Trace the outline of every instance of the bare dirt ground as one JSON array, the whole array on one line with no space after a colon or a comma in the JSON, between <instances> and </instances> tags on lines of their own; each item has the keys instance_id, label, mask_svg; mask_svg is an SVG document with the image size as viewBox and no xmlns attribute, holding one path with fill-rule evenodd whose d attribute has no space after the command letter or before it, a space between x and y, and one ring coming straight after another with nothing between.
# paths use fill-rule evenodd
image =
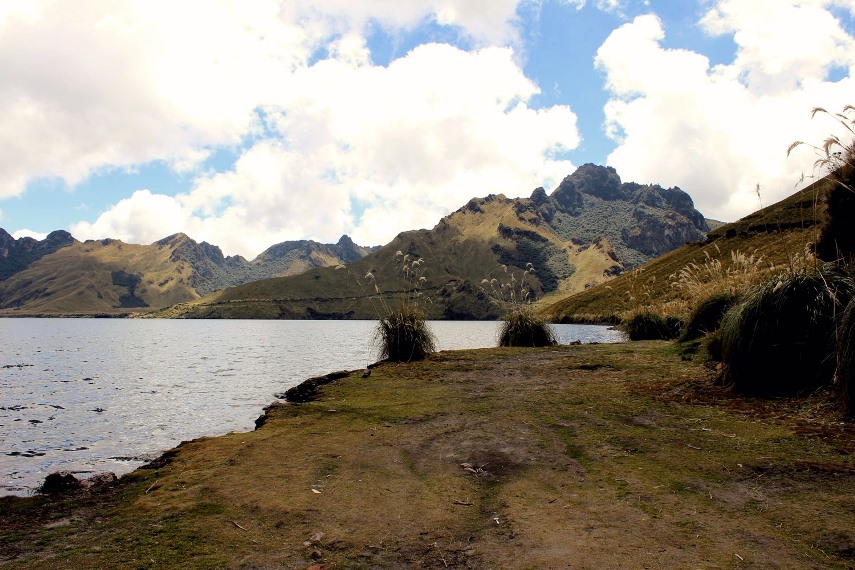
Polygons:
<instances>
[{"instance_id":1,"label":"bare dirt ground","mask_svg":"<svg viewBox=\"0 0 855 570\"><path fill-rule=\"evenodd\" d=\"M855 568L855 427L839 420L827 393L800 400L761 401L733 397L714 385L714 374L699 362L683 360L671 343L645 343L569 346L546 349L503 349L439 353L423 363L381 365L367 378L354 375L324 387L318 402L272 407L266 424L255 432L198 440L181 446L157 465L136 471L108 490L66 498L0 499L0 567L9 568L557 568Z\"/></svg>"}]
</instances>

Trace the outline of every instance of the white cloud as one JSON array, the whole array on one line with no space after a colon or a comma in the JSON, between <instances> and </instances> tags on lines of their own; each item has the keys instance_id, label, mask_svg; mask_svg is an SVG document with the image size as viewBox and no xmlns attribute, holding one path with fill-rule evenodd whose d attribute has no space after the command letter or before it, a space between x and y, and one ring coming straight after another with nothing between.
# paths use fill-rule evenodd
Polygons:
<instances>
[{"instance_id":1,"label":"white cloud","mask_svg":"<svg viewBox=\"0 0 855 570\"><path fill-rule=\"evenodd\" d=\"M96 173L163 160L177 172L197 174L190 192L172 197L153 188L141 190L115 204L93 222L72 225L79 238L113 237L146 244L178 230L250 257L277 240L307 238L336 240L345 230L364 243L382 243L404 228L432 225L443 214L473 196L490 192L527 193L535 186L554 184L573 167L566 161L550 157L579 144L575 115L562 105L535 112L526 104L539 90L520 70L515 49L491 46L517 46L516 11L522 0L326 0L232 2L193 0L183 2L90 0L73 4L49 0L0 3L0 198L21 195L32 180L57 177L72 187ZM471 53L446 45L424 45L386 67L374 66L364 37L378 25L393 35L431 22L453 27L476 48ZM241 157L229 172L198 174L199 167L217 148L240 149ZM309 64L324 49L330 58Z\"/></svg>"},{"instance_id":2,"label":"white cloud","mask_svg":"<svg viewBox=\"0 0 855 570\"><path fill-rule=\"evenodd\" d=\"M58 177L73 186L99 170L129 166L159 159L173 162L184 170L204 157L207 147L238 143L252 126L254 108L285 88L288 74L307 59L313 46L311 34L278 18L277 3L259 1L236 8L231 4L200 2L48 2L4 3L0 9L0 118L0 197L22 194L28 182L39 177Z\"/></svg>"},{"instance_id":3,"label":"white cloud","mask_svg":"<svg viewBox=\"0 0 855 570\"><path fill-rule=\"evenodd\" d=\"M40 241L45 239L48 234L27 229L22 229L17 231L13 232L12 237L15 239L19 239L25 237L29 237Z\"/></svg>"},{"instance_id":4,"label":"white cloud","mask_svg":"<svg viewBox=\"0 0 855 570\"><path fill-rule=\"evenodd\" d=\"M346 230L361 244L383 244L404 228L431 227L444 214L473 197L490 193L529 194L537 185L552 186L573 169L568 161L550 157L579 144L575 115L565 106L536 111L525 104L539 88L524 76L510 48L486 48L470 53L444 44L424 44L386 67L373 66L364 59L361 43L347 37L334 52L343 59L327 59L295 72L289 91L267 110L268 129L277 131L282 140L259 142L244 152L232 171L200 177L190 193L172 198L140 192L101 215L94 224L79 224L71 231L79 237L120 236L129 241L152 242L179 227L195 238L218 244L227 252L251 257L276 241L308 237L333 242Z\"/></svg>"},{"instance_id":5,"label":"white cloud","mask_svg":"<svg viewBox=\"0 0 855 570\"><path fill-rule=\"evenodd\" d=\"M318 48L333 40L332 50L342 59L367 56L352 51L366 27L376 21L395 32L431 20L456 27L480 45L516 43L514 22L518 0L365 0L294 1L258 0L251 2L188 0L176 3L163 0L90 0L79 2L33 0L0 4L0 179L0 198L22 194L31 180L57 177L73 187L96 172L164 160L183 172L201 163L213 147L238 144L256 127L254 109L273 104L291 88L293 71L303 68Z\"/></svg>"},{"instance_id":6,"label":"white cloud","mask_svg":"<svg viewBox=\"0 0 855 570\"><path fill-rule=\"evenodd\" d=\"M754 187L760 183L764 206L791 193L803 172L810 174L814 156L802 151L787 159L785 150L793 140L822 141L834 125L810 118L810 110L817 105L837 111L850 102L855 86L851 71L855 61L855 44L819 0L793 3L720 0L700 22L709 33L733 34L738 50L733 63L711 67L705 56L686 50L662 48L664 33L661 22L653 15L642 16L614 31L597 52L597 66L604 72L611 98L606 106L607 130L620 143L607 160L626 179L680 186L695 198L696 206L708 216L732 221L758 208ZM849 69L848 77L835 83L826 78L833 67Z\"/></svg>"}]
</instances>

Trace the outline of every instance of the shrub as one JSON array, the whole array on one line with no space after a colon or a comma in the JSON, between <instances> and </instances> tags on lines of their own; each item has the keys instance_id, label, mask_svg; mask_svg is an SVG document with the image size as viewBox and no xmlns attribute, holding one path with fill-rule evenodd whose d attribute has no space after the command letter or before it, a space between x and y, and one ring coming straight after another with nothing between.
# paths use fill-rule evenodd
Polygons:
<instances>
[{"instance_id":1,"label":"shrub","mask_svg":"<svg viewBox=\"0 0 855 570\"><path fill-rule=\"evenodd\" d=\"M543 320L535 316L527 305L510 310L500 329L499 338L499 346L528 347L541 347L555 345L556 341L551 327Z\"/></svg>"},{"instance_id":2,"label":"shrub","mask_svg":"<svg viewBox=\"0 0 855 570\"><path fill-rule=\"evenodd\" d=\"M423 314L415 310L402 309L391 311L379 319L376 332L377 339L380 349L380 358L393 361L404 362L422 360L429 354L435 351L435 339L426 322Z\"/></svg>"},{"instance_id":3,"label":"shrub","mask_svg":"<svg viewBox=\"0 0 855 570\"><path fill-rule=\"evenodd\" d=\"M680 338L682 342L693 340L718 329L724 315L736 302L738 298L734 293L723 292L715 294L701 301L690 315L684 330Z\"/></svg>"},{"instance_id":4,"label":"shrub","mask_svg":"<svg viewBox=\"0 0 855 570\"><path fill-rule=\"evenodd\" d=\"M725 315L720 328L722 359L724 366L723 383L737 392L749 395L769 396L805 394L831 382L835 366L835 337L837 321L842 309L853 295L853 284L850 278L838 270L827 267L813 273L799 272L779 277L757 288Z\"/></svg>"},{"instance_id":5,"label":"shrub","mask_svg":"<svg viewBox=\"0 0 855 570\"><path fill-rule=\"evenodd\" d=\"M627 335L629 339L633 341L644 340L665 340L673 338L677 335L674 330L675 323L670 323L663 316L649 311L645 311L634 314L622 322L620 327Z\"/></svg>"},{"instance_id":6,"label":"shrub","mask_svg":"<svg viewBox=\"0 0 855 570\"><path fill-rule=\"evenodd\" d=\"M855 416L855 298L848 303L838 334L837 370L836 377L838 392L843 407L848 416Z\"/></svg>"}]
</instances>

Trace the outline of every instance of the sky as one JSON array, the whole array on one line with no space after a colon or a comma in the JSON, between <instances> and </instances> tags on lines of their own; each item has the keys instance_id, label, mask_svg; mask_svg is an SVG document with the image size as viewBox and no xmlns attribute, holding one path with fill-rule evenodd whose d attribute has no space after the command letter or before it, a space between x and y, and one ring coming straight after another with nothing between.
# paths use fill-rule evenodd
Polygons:
<instances>
[{"instance_id":1,"label":"sky","mask_svg":"<svg viewBox=\"0 0 855 570\"><path fill-rule=\"evenodd\" d=\"M624 181L682 187L705 216L730 222L783 198L817 175L813 146L840 130L831 116L810 114L815 106L837 113L855 100L855 0L233 0L0 0L0 226L16 236L39 236L65 228L79 239L117 238L130 243L149 243L178 232L220 246L225 254L253 258L269 246L287 240L311 239L329 244L345 233L364 246L385 244L401 231L430 227L474 197L496 194L526 198L538 186L550 192L582 163L612 165ZM797 139L808 143L787 156L787 147Z\"/></svg>"}]
</instances>

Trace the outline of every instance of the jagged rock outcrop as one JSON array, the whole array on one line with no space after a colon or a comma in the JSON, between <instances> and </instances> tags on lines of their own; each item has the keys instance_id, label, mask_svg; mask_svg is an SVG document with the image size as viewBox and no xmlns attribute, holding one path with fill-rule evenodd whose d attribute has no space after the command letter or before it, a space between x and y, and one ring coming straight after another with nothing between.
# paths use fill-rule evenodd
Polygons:
<instances>
[{"instance_id":1,"label":"jagged rock outcrop","mask_svg":"<svg viewBox=\"0 0 855 570\"><path fill-rule=\"evenodd\" d=\"M16 239L0 227L0 282L23 270L32 263L43 257L75 242L74 238L66 231L60 230L52 232L43 240L38 240L28 237Z\"/></svg>"}]
</instances>

